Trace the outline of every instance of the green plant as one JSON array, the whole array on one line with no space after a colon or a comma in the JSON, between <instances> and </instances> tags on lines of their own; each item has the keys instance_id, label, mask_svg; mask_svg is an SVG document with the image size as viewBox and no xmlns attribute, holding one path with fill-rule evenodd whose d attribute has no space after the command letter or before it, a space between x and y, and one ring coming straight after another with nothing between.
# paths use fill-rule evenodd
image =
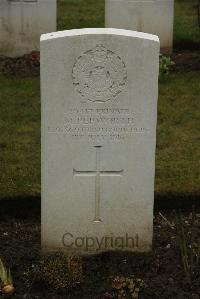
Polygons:
<instances>
[{"instance_id":1,"label":"green plant","mask_svg":"<svg viewBox=\"0 0 200 299\"><path fill-rule=\"evenodd\" d=\"M4 262L3 264L1 257L0 259L0 290L3 294L12 295L14 293L14 289L13 282L10 269L5 267Z\"/></svg>"},{"instance_id":2,"label":"green plant","mask_svg":"<svg viewBox=\"0 0 200 299\"><path fill-rule=\"evenodd\" d=\"M61 289L67 288L71 288L82 281L83 276L82 269L82 261L81 257L75 256L68 256L63 253L57 252L56 253L44 255L42 256L36 265L33 265L30 275L31 281L36 282L41 282L56 290Z\"/></svg>"},{"instance_id":3,"label":"green plant","mask_svg":"<svg viewBox=\"0 0 200 299\"><path fill-rule=\"evenodd\" d=\"M167 56L165 56L162 54L160 54L159 64L160 74L160 75L164 74L168 75L173 65L175 65L175 62L171 60L171 58Z\"/></svg>"},{"instance_id":4,"label":"green plant","mask_svg":"<svg viewBox=\"0 0 200 299\"><path fill-rule=\"evenodd\" d=\"M114 296L114 298L120 299L127 298L132 298L136 299L139 298L139 294L141 290L141 289L144 285L144 281L142 279L138 278L137 278L133 275L132 275L128 277L121 276L120 278L119 276L115 277L112 281L112 287L115 293Z\"/></svg>"},{"instance_id":5,"label":"green plant","mask_svg":"<svg viewBox=\"0 0 200 299\"><path fill-rule=\"evenodd\" d=\"M175 212L176 225L177 239L177 248L178 248L181 259L181 261L186 278L187 282L191 287L193 280L200 269L200 234L199 236L200 229L200 225L197 218L193 207L193 210L191 214L191 222L190 224L184 221L183 215L182 214L180 210L178 214Z\"/></svg>"}]
</instances>

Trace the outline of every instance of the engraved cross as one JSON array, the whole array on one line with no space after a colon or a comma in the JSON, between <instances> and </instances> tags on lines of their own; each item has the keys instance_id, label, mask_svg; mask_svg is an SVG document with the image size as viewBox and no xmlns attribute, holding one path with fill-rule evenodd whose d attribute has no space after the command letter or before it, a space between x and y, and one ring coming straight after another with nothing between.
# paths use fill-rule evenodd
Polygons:
<instances>
[{"instance_id":1,"label":"engraved cross","mask_svg":"<svg viewBox=\"0 0 200 299\"><path fill-rule=\"evenodd\" d=\"M123 174L123 170L115 171L110 171L100 170L100 153L102 146L95 146L96 150L96 168L93 172L93 170L85 171L81 171L74 169L73 170L73 175L76 176L87 176L85 177L91 176L95 177L95 213L94 222L99 222L101 221L100 214L100 178L103 176L122 176Z\"/></svg>"}]
</instances>

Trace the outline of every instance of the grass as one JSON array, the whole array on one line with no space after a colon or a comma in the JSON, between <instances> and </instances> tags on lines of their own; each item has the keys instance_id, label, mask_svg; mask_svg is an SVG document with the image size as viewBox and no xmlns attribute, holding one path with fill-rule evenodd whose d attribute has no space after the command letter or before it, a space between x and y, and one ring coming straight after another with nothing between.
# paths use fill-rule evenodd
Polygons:
<instances>
[{"instance_id":1,"label":"grass","mask_svg":"<svg viewBox=\"0 0 200 299\"><path fill-rule=\"evenodd\" d=\"M198 137L200 128L199 119L200 72L190 72L188 73L175 73L166 78L160 80L158 112L157 143L156 168L156 192L163 194L169 193L186 194L196 195L199 191L199 173L198 162L200 157L199 152L200 141Z\"/></svg>"},{"instance_id":2,"label":"grass","mask_svg":"<svg viewBox=\"0 0 200 299\"><path fill-rule=\"evenodd\" d=\"M198 22L198 15L197 10L198 0L175 0L175 8L174 29L174 47L178 49L182 49L184 48L189 49L200 48L200 30Z\"/></svg>"},{"instance_id":3,"label":"grass","mask_svg":"<svg viewBox=\"0 0 200 299\"><path fill-rule=\"evenodd\" d=\"M58 0L58 30L63 30L75 28L98 27L104 27L104 0ZM200 44L200 29L198 25L197 6L199 0L175 0L175 7L174 30L174 45L175 49L188 49L199 48Z\"/></svg>"},{"instance_id":4,"label":"grass","mask_svg":"<svg viewBox=\"0 0 200 299\"><path fill-rule=\"evenodd\" d=\"M27 195L32 196L39 194L40 190L40 103L39 80L37 77L36 79L30 78L26 79L11 77L5 77L1 76L0 79L0 105L1 117L0 124L1 128L0 139L0 197L11 197Z\"/></svg>"},{"instance_id":5,"label":"grass","mask_svg":"<svg viewBox=\"0 0 200 299\"><path fill-rule=\"evenodd\" d=\"M200 72L189 72L187 73L175 73L161 79L159 89L158 121L157 136L156 175L156 184L155 189L158 194L166 194L170 192L182 194L196 194L199 192L198 175L198 152L199 142L198 135L200 130L198 121L199 115L198 111L200 88ZM0 197L3 198L11 197L40 196L40 103L39 78L21 78L0 76L1 96L0 106L1 116L0 151Z\"/></svg>"},{"instance_id":6,"label":"grass","mask_svg":"<svg viewBox=\"0 0 200 299\"><path fill-rule=\"evenodd\" d=\"M63 30L81 28L104 27L104 0L58 0L58 17L57 15L58 23L58 30Z\"/></svg>"}]
</instances>

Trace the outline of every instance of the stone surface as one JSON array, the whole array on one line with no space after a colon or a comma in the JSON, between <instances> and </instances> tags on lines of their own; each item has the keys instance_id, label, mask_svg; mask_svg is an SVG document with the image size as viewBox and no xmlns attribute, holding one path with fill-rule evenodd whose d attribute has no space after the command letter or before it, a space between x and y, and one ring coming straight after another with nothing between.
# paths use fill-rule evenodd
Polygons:
<instances>
[{"instance_id":1,"label":"stone surface","mask_svg":"<svg viewBox=\"0 0 200 299\"><path fill-rule=\"evenodd\" d=\"M42 243L43 249L76 251L93 253L108 250L121 250L144 251L151 249L152 236L155 155L156 137L157 97L159 62L159 41L157 37L152 35L125 30L111 29L83 29L66 31L42 35L41 40L41 74L42 108Z\"/></svg>"},{"instance_id":2,"label":"stone surface","mask_svg":"<svg viewBox=\"0 0 200 299\"><path fill-rule=\"evenodd\" d=\"M43 33L51 32L56 30L56 0L0 0L0 55L15 57L32 52L33 51L39 50L40 42L40 35Z\"/></svg>"},{"instance_id":3,"label":"stone surface","mask_svg":"<svg viewBox=\"0 0 200 299\"><path fill-rule=\"evenodd\" d=\"M174 0L105 0L105 23L106 27L115 28L120 28L145 32L153 34L158 35L160 40L161 52L166 53L171 53L173 46L173 30L174 8Z\"/></svg>"}]
</instances>

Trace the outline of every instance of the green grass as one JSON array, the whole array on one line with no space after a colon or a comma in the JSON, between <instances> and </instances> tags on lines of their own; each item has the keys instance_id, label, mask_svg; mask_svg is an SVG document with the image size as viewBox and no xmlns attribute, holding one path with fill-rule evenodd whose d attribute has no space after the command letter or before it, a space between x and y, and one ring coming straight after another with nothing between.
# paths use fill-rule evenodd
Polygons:
<instances>
[{"instance_id":1,"label":"green grass","mask_svg":"<svg viewBox=\"0 0 200 299\"><path fill-rule=\"evenodd\" d=\"M58 30L64 30L68 29L79 28L104 27L104 0L58 0ZM197 10L197 6L198 0L175 0L175 6L174 29L174 47L178 49L188 48L191 49L199 47L200 43L200 30L198 24Z\"/></svg>"},{"instance_id":2,"label":"green grass","mask_svg":"<svg viewBox=\"0 0 200 299\"><path fill-rule=\"evenodd\" d=\"M176 193L196 195L199 191L199 169L198 165L200 157L199 146L200 148L200 139L198 138L200 129L199 117L200 119L199 107L200 83L200 72L192 72L190 73L178 73L172 74L168 77L160 80L159 90L158 115L157 140L156 171L156 192L162 194L166 194L171 192Z\"/></svg>"},{"instance_id":3,"label":"green grass","mask_svg":"<svg viewBox=\"0 0 200 299\"><path fill-rule=\"evenodd\" d=\"M0 197L11 197L27 195L31 196L38 195L40 191L40 103L39 80L38 78L34 79L33 78L23 79L12 77L6 77L0 76L0 109L1 113L0 124L1 129L0 134Z\"/></svg>"},{"instance_id":4,"label":"green grass","mask_svg":"<svg viewBox=\"0 0 200 299\"><path fill-rule=\"evenodd\" d=\"M179 49L188 48L186 49L191 49L196 48L200 46L200 30L198 22L198 18L197 9L198 0L175 0L175 8L174 29L174 47Z\"/></svg>"},{"instance_id":5,"label":"green grass","mask_svg":"<svg viewBox=\"0 0 200 299\"><path fill-rule=\"evenodd\" d=\"M199 116L198 110L200 89L200 72L189 72L187 73L175 73L161 79L159 89L158 121L157 138L156 173L156 184L155 189L157 194L166 194L170 192L182 194L195 194L199 192L198 175L198 152L199 142L198 135L200 130L198 118ZM1 88L0 101L1 120L0 147L0 198L12 197L40 196L40 103L39 78L20 78L0 76L0 84Z\"/></svg>"},{"instance_id":6,"label":"green grass","mask_svg":"<svg viewBox=\"0 0 200 299\"><path fill-rule=\"evenodd\" d=\"M61 30L81 28L104 27L104 0L58 0L58 30Z\"/></svg>"}]
</instances>

